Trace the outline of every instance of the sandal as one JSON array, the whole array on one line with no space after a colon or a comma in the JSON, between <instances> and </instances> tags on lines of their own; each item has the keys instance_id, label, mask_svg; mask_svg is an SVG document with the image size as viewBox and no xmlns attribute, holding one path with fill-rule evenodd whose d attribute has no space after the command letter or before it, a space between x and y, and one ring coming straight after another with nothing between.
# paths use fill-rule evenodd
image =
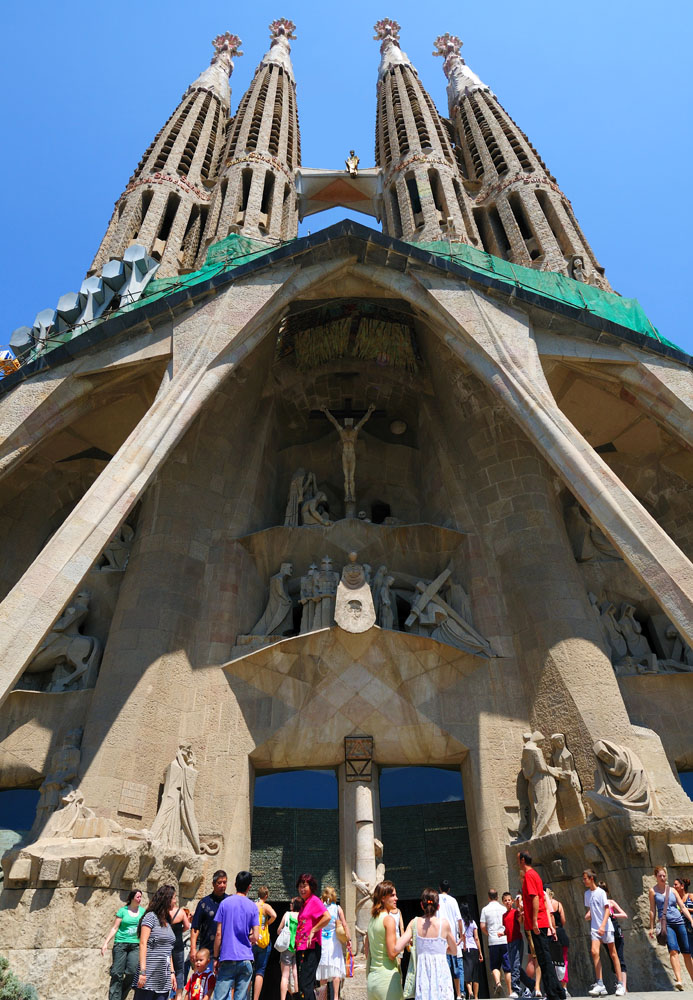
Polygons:
<instances>
[{"instance_id":1,"label":"sandal","mask_svg":"<svg viewBox=\"0 0 693 1000\"><path fill-rule=\"evenodd\" d=\"M680 981L675 981L674 986L675 990L679 991L683 991L684 989L683 983Z\"/></svg>"}]
</instances>

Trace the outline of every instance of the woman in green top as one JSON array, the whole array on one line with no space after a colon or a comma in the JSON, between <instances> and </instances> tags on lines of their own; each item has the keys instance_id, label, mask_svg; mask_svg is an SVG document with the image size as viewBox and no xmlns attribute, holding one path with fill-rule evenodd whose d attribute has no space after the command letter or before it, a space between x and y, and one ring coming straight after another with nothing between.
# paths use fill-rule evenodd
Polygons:
<instances>
[{"instance_id":1,"label":"woman in green top","mask_svg":"<svg viewBox=\"0 0 693 1000\"><path fill-rule=\"evenodd\" d=\"M298 913L303 905L301 897L295 897L291 900L290 909L283 915L276 934L280 934L286 924L290 928L290 945L288 949L280 953L281 980L280 985L280 1000L285 1000L293 979L293 986L292 993L298 990L298 980L295 949Z\"/></svg>"},{"instance_id":2,"label":"woman in green top","mask_svg":"<svg viewBox=\"0 0 693 1000\"><path fill-rule=\"evenodd\" d=\"M390 880L377 883L373 895L372 915L368 926L365 944L367 963L367 984L368 1000L402 1000L403 995L400 971L396 959L397 929L392 913L397 907L396 888Z\"/></svg>"},{"instance_id":3,"label":"woman in green top","mask_svg":"<svg viewBox=\"0 0 693 1000\"><path fill-rule=\"evenodd\" d=\"M138 963L138 950L139 946L138 925L140 918L145 913L145 907L141 905L142 890L133 890L129 894L125 905L118 910L113 924L101 948L101 953L104 957L110 941L114 938L112 953L112 965L110 970L111 982L109 990L109 1000L124 1000L132 987L133 979Z\"/></svg>"}]
</instances>

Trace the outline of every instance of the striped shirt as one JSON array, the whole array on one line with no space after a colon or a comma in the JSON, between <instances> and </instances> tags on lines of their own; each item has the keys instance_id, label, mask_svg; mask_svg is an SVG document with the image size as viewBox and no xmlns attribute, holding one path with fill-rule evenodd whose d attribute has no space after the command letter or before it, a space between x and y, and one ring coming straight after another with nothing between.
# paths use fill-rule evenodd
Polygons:
<instances>
[{"instance_id":1,"label":"striped shirt","mask_svg":"<svg viewBox=\"0 0 693 1000\"><path fill-rule=\"evenodd\" d=\"M167 996L171 989L171 954L175 940L174 932L168 923L162 927L157 916L151 910L142 918L142 928L149 927L151 931L147 944L146 965L145 973L146 979L144 989L158 993L165 993ZM140 972L138 964L132 988L137 989Z\"/></svg>"}]
</instances>

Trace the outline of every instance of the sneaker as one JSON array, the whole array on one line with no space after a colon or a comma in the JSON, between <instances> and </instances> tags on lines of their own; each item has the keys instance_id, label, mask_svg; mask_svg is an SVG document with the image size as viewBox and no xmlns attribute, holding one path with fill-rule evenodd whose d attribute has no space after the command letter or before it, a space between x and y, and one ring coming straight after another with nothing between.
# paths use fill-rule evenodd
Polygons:
<instances>
[{"instance_id":1,"label":"sneaker","mask_svg":"<svg viewBox=\"0 0 693 1000\"><path fill-rule=\"evenodd\" d=\"M622 982L619 982L616 987L615 992L615 996L621 996L625 995L626 991L624 986Z\"/></svg>"},{"instance_id":2,"label":"sneaker","mask_svg":"<svg viewBox=\"0 0 693 1000\"><path fill-rule=\"evenodd\" d=\"M508 1000L519 1000L519 995L514 991L508 994Z\"/></svg>"},{"instance_id":3,"label":"sneaker","mask_svg":"<svg viewBox=\"0 0 693 1000\"><path fill-rule=\"evenodd\" d=\"M683 991L684 987L682 982L678 981L675 981L674 986L675 990L679 991Z\"/></svg>"},{"instance_id":4,"label":"sneaker","mask_svg":"<svg viewBox=\"0 0 693 1000\"><path fill-rule=\"evenodd\" d=\"M607 996L607 991L603 983L595 983L588 991L588 995L592 997Z\"/></svg>"}]
</instances>

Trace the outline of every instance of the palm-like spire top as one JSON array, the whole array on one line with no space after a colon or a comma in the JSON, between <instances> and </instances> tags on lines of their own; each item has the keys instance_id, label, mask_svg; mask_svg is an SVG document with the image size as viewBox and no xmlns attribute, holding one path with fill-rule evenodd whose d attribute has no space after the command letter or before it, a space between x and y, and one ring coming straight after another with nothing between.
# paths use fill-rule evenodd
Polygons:
<instances>
[{"instance_id":1,"label":"palm-like spire top","mask_svg":"<svg viewBox=\"0 0 693 1000\"><path fill-rule=\"evenodd\" d=\"M379 79L383 78L387 72L397 65L406 65L416 72L407 55L401 48L399 41L400 25L394 19L384 18L374 24L374 40L380 40L381 60L379 70Z\"/></svg>"},{"instance_id":2,"label":"palm-like spire top","mask_svg":"<svg viewBox=\"0 0 693 1000\"><path fill-rule=\"evenodd\" d=\"M295 31L297 26L291 21L285 18L280 18L273 21L269 26L271 43L270 48L262 60L261 65L274 64L279 66L293 78L294 74L290 56L291 47L289 42L296 39Z\"/></svg>"},{"instance_id":3,"label":"palm-like spire top","mask_svg":"<svg viewBox=\"0 0 693 1000\"><path fill-rule=\"evenodd\" d=\"M234 67L233 58L244 54L240 51L241 40L238 36L229 32L225 32L216 36L212 41L214 53L210 64L191 85L187 92L196 89L203 89L215 93L222 101L225 106L230 105L230 89L228 79L231 75Z\"/></svg>"},{"instance_id":4,"label":"palm-like spire top","mask_svg":"<svg viewBox=\"0 0 693 1000\"><path fill-rule=\"evenodd\" d=\"M211 62L213 63L222 58L229 62L233 66L231 61L234 57L244 55L240 50L242 42L238 35L226 32L215 37L212 42L215 52Z\"/></svg>"},{"instance_id":5,"label":"palm-like spire top","mask_svg":"<svg viewBox=\"0 0 693 1000\"><path fill-rule=\"evenodd\" d=\"M469 69L460 53L463 43L458 36L446 32L435 39L433 56L442 56L444 72L449 82L448 87L448 97L451 110L456 103L466 95L478 90L490 91L489 89L473 71Z\"/></svg>"}]
</instances>

